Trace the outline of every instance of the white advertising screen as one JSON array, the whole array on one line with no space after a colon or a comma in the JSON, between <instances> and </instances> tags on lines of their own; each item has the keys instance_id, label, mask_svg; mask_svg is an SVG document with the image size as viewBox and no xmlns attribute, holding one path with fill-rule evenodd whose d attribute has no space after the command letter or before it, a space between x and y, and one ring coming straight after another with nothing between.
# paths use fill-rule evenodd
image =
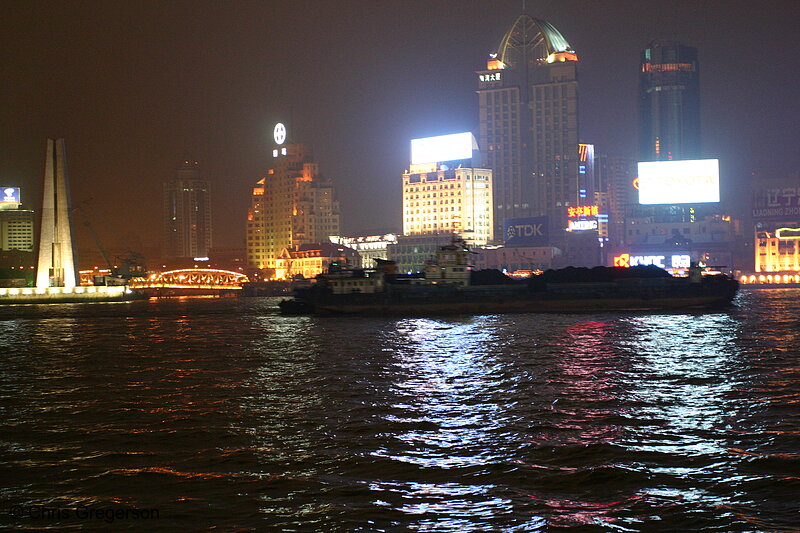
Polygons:
<instances>
[{"instance_id":1,"label":"white advertising screen","mask_svg":"<svg viewBox=\"0 0 800 533\"><path fill-rule=\"evenodd\" d=\"M639 203L645 205L720 202L719 181L719 159L708 159L706 160L694 160L643 162L638 163L638 177Z\"/></svg>"},{"instance_id":2,"label":"white advertising screen","mask_svg":"<svg viewBox=\"0 0 800 533\"><path fill-rule=\"evenodd\" d=\"M413 139L411 142L411 165L421 164L468 159L472 157L473 146L477 149L477 145L471 132L459 133L425 138Z\"/></svg>"}]
</instances>

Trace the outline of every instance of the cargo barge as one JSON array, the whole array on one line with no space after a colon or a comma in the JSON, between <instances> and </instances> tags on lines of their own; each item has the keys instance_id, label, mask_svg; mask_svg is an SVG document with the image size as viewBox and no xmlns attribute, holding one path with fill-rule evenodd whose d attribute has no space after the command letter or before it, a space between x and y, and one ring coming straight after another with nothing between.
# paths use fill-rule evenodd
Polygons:
<instances>
[{"instance_id":1,"label":"cargo barge","mask_svg":"<svg viewBox=\"0 0 800 533\"><path fill-rule=\"evenodd\" d=\"M469 264L470 252L464 244L455 242L440 249L421 275L396 275L392 261L382 261L375 270L343 269L318 276L315 285L296 292L294 298L279 303L282 313L289 314L419 315L445 314L544 313L705 309L729 305L738 290L738 282L723 274L705 276L695 267L689 277L675 277L655 266L625 268L619 267L571 268L548 271L524 280L514 280L497 271L473 271Z\"/></svg>"}]
</instances>

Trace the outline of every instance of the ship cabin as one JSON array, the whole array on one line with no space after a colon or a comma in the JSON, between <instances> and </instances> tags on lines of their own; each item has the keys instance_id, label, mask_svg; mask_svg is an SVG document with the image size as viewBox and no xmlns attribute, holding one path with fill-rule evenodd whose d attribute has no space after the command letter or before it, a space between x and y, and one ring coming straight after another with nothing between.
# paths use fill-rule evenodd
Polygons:
<instances>
[{"instance_id":1,"label":"ship cabin","mask_svg":"<svg viewBox=\"0 0 800 533\"><path fill-rule=\"evenodd\" d=\"M317 277L323 279L326 286L330 289L333 294L369 293L382 292L384 289L384 273L379 271L356 269L344 269L327 273Z\"/></svg>"},{"instance_id":2,"label":"ship cabin","mask_svg":"<svg viewBox=\"0 0 800 533\"><path fill-rule=\"evenodd\" d=\"M426 282L434 284L448 284L458 286L468 286L470 281L470 275L472 268L470 261L471 253L463 241L454 241L453 243L443 246L437 251L435 259L427 264L424 270Z\"/></svg>"}]
</instances>

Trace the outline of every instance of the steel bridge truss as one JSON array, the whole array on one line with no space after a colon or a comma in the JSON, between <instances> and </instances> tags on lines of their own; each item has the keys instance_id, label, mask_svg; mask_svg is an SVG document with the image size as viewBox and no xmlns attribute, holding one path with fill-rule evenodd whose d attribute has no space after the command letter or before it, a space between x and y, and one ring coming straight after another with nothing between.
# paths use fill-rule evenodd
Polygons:
<instances>
[{"instance_id":1,"label":"steel bridge truss","mask_svg":"<svg viewBox=\"0 0 800 533\"><path fill-rule=\"evenodd\" d=\"M156 288L219 289L234 290L241 290L243 283L249 281L247 276L238 272L214 269L180 269L163 272L159 274L154 274L146 278L133 278L130 282L130 287L135 289Z\"/></svg>"}]
</instances>

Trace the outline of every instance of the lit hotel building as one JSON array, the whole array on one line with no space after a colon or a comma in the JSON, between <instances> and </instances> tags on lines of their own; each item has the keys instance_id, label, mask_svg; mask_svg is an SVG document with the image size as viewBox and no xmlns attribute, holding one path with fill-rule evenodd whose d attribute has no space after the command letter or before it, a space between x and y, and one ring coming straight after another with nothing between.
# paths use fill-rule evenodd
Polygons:
<instances>
[{"instance_id":1,"label":"lit hotel building","mask_svg":"<svg viewBox=\"0 0 800 533\"><path fill-rule=\"evenodd\" d=\"M0 192L0 251L4 252L13 250L32 253L34 249L34 214L32 210L20 209L20 189L15 187L1 187Z\"/></svg>"},{"instance_id":2,"label":"lit hotel building","mask_svg":"<svg viewBox=\"0 0 800 533\"><path fill-rule=\"evenodd\" d=\"M178 170L175 178L164 183L165 238L164 257L170 259L207 258L212 245L210 183L201 177L198 162L186 160Z\"/></svg>"},{"instance_id":3,"label":"lit hotel building","mask_svg":"<svg viewBox=\"0 0 800 533\"><path fill-rule=\"evenodd\" d=\"M439 234L458 235L471 245L484 245L493 240L492 186L492 170L473 167L473 151L478 152L474 136L469 133L412 140L412 163L408 171L403 174L403 235L434 235ZM450 152L450 148L455 148L456 152Z\"/></svg>"},{"instance_id":4,"label":"lit hotel building","mask_svg":"<svg viewBox=\"0 0 800 533\"><path fill-rule=\"evenodd\" d=\"M800 283L800 187L796 186L797 182L772 182L771 187L754 191L752 217L755 224L755 243L754 256L755 276L751 275L741 280L750 283Z\"/></svg>"},{"instance_id":5,"label":"lit hotel building","mask_svg":"<svg viewBox=\"0 0 800 533\"><path fill-rule=\"evenodd\" d=\"M491 54L485 70L477 71L479 106L479 140L484 164L494 171L494 214L495 234L500 235L504 219L548 215L554 227L566 223L563 214L567 206L583 205L581 193L592 199L594 191L582 184L579 172L579 156L577 55L559 31L548 22L522 14L504 36L496 53Z\"/></svg>"},{"instance_id":6,"label":"lit hotel building","mask_svg":"<svg viewBox=\"0 0 800 533\"><path fill-rule=\"evenodd\" d=\"M288 272L284 259L289 251L298 250L305 245L329 243L329 236L340 234L340 219L339 202L335 198L332 181L321 178L318 164L314 162L310 148L302 144L287 144L286 128L280 123L275 128L275 145L272 151L272 166L265 177L258 181L252 191L251 205L248 211L246 231L247 264L252 269L275 269L277 277Z\"/></svg>"}]
</instances>

